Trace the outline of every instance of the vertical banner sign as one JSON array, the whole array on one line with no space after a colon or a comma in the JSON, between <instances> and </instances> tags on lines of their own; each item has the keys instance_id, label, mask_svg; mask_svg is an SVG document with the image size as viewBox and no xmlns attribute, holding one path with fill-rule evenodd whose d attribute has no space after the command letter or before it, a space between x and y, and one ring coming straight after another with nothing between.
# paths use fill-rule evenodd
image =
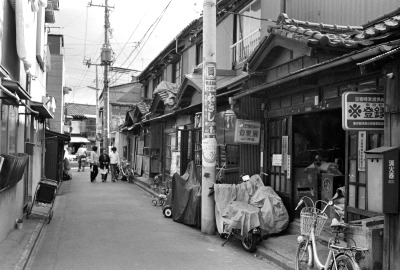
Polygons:
<instances>
[{"instance_id":1,"label":"vertical banner sign","mask_svg":"<svg viewBox=\"0 0 400 270\"><path fill-rule=\"evenodd\" d=\"M359 131L358 134L358 171L365 171L365 162L366 154L365 156L366 146L366 131Z\"/></svg>"},{"instance_id":2,"label":"vertical banner sign","mask_svg":"<svg viewBox=\"0 0 400 270\"><path fill-rule=\"evenodd\" d=\"M283 171L287 170L288 160L288 136L282 136L282 169Z\"/></svg>"},{"instance_id":3,"label":"vertical banner sign","mask_svg":"<svg viewBox=\"0 0 400 270\"><path fill-rule=\"evenodd\" d=\"M290 179L291 177L291 155L287 155L287 179Z\"/></svg>"},{"instance_id":4,"label":"vertical banner sign","mask_svg":"<svg viewBox=\"0 0 400 270\"><path fill-rule=\"evenodd\" d=\"M342 97L342 126L344 130L384 130L384 93L371 93L349 92L345 92Z\"/></svg>"},{"instance_id":5,"label":"vertical banner sign","mask_svg":"<svg viewBox=\"0 0 400 270\"><path fill-rule=\"evenodd\" d=\"M216 63L212 62L206 62L204 69L203 102L203 115L202 119L203 123L202 127L203 131L202 146L203 163L201 164L204 166L215 166L216 158L216 150L217 146L216 135L216 74Z\"/></svg>"}]
</instances>

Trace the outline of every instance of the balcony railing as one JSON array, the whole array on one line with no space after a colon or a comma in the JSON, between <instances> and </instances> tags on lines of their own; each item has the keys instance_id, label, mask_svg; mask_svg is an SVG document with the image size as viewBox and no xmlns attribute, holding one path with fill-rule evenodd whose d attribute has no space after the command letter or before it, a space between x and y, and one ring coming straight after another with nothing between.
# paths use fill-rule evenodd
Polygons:
<instances>
[{"instance_id":1,"label":"balcony railing","mask_svg":"<svg viewBox=\"0 0 400 270\"><path fill-rule=\"evenodd\" d=\"M260 28L249 34L249 35L230 46L232 55L232 61L233 65L235 65L247 59L257 46L258 45L260 41L261 30Z\"/></svg>"}]
</instances>

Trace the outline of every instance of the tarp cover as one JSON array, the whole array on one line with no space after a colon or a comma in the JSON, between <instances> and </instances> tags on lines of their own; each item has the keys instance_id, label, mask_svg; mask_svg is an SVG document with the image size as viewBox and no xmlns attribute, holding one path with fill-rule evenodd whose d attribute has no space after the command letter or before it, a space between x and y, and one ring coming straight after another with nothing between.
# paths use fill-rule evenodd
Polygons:
<instances>
[{"instance_id":1,"label":"tarp cover","mask_svg":"<svg viewBox=\"0 0 400 270\"><path fill-rule=\"evenodd\" d=\"M259 175L253 175L249 181L239 184L215 184L214 187L216 205L215 206L217 229L219 233L226 233L233 229L240 229L243 236L247 236L248 232L255 227L260 227L265 234L277 233L283 230L287 227L289 221L289 217L286 209L280 197L274 192L272 188L264 185Z\"/></svg>"},{"instance_id":2,"label":"tarp cover","mask_svg":"<svg viewBox=\"0 0 400 270\"><path fill-rule=\"evenodd\" d=\"M172 217L174 221L188 225L193 226L200 228L201 226L201 185L199 180L197 177L194 161L193 161L188 164L187 170L184 175L180 176L179 174L175 173L172 179Z\"/></svg>"}]
</instances>

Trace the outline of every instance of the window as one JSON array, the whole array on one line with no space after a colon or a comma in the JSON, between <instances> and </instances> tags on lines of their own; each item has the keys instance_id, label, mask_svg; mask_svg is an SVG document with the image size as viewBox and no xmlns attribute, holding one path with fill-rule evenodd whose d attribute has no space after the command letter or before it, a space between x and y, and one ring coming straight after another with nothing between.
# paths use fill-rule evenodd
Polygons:
<instances>
[{"instance_id":1,"label":"window","mask_svg":"<svg viewBox=\"0 0 400 270\"><path fill-rule=\"evenodd\" d=\"M159 84L163 79L163 77L161 73L160 75L156 76L157 77L153 79L153 92Z\"/></svg>"},{"instance_id":2,"label":"window","mask_svg":"<svg viewBox=\"0 0 400 270\"><path fill-rule=\"evenodd\" d=\"M172 81L174 83L180 84L181 82L181 61L178 61L173 64Z\"/></svg>"},{"instance_id":3,"label":"window","mask_svg":"<svg viewBox=\"0 0 400 270\"><path fill-rule=\"evenodd\" d=\"M248 36L253 32L260 28L261 24L261 21L256 19L250 18L251 17L257 18L261 18L261 0L256 0L248 6L243 10L241 11L237 21L237 34L238 40L244 39Z\"/></svg>"},{"instance_id":4,"label":"window","mask_svg":"<svg viewBox=\"0 0 400 270\"><path fill-rule=\"evenodd\" d=\"M147 83L145 86L144 84L143 91L143 96L146 98L148 98L149 92L149 86Z\"/></svg>"},{"instance_id":5,"label":"window","mask_svg":"<svg viewBox=\"0 0 400 270\"><path fill-rule=\"evenodd\" d=\"M151 144L150 142L151 138L150 135L149 127L144 127L143 130L143 138L144 143L143 154L146 156L150 156L150 148Z\"/></svg>"},{"instance_id":6,"label":"window","mask_svg":"<svg viewBox=\"0 0 400 270\"><path fill-rule=\"evenodd\" d=\"M172 154L172 152L176 150L176 133L175 129L169 129L164 132L165 139L164 153L165 161L164 160L165 167L165 174L166 176L170 176L171 172Z\"/></svg>"},{"instance_id":7,"label":"window","mask_svg":"<svg viewBox=\"0 0 400 270\"><path fill-rule=\"evenodd\" d=\"M18 109L19 108L3 104L1 107L1 117L0 144L1 142L0 149L0 153L17 153L17 147L18 129L17 125L18 117Z\"/></svg>"},{"instance_id":8,"label":"window","mask_svg":"<svg viewBox=\"0 0 400 270\"><path fill-rule=\"evenodd\" d=\"M8 118L9 106L3 105L1 107L1 132L0 137L1 147L0 152L3 153L7 153L8 155L8 146L7 148L8 142Z\"/></svg>"},{"instance_id":9,"label":"window","mask_svg":"<svg viewBox=\"0 0 400 270\"><path fill-rule=\"evenodd\" d=\"M201 43L202 44L197 44L196 47L196 65L198 65L202 63L203 61L203 44Z\"/></svg>"}]
</instances>

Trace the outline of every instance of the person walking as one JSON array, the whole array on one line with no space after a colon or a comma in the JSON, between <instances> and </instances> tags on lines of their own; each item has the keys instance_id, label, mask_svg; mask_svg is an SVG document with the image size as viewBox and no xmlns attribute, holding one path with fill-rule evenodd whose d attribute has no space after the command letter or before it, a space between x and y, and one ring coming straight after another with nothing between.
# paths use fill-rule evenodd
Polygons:
<instances>
[{"instance_id":1,"label":"person walking","mask_svg":"<svg viewBox=\"0 0 400 270\"><path fill-rule=\"evenodd\" d=\"M118 149L114 146L110 149L113 151L109 154L110 159L110 163L111 177L112 182L115 182L117 179L117 167L120 162L119 154L115 151Z\"/></svg>"},{"instance_id":2,"label":"person walking","mask_svg":"<svg viewBox=\"0 0 400 270\"><path fill-rule=\"evenodd\" d=\"M97 151L97 146L93 146L92 149L93 150L90 154L90 178L91 182L95 182L98 174L99 154L98 156Z\"/></svg>"},{"instance_id":3,"label":"person walking","mask_svg":"<svg viewBox=\"0 0 400 270\"><path fill-rule=\"evenodd\" d=\"M105 148L101 148L101 154L99 157L99 163L100 171L99 169L102 178L102 182L106 182L109 168L110 161L110 157L109 156L106 152L106 150Z\"/></svg>"},{"instance_id":4,"label":"person walking","mask_svg":"<svg viewBox=\"0 0 400 270\"><path fill-rule=\"evenodd\" d=\"M86 158L87 149L85 145L83 143L79 148L77 152L78 164L78 172L80 172L82 168L82 159L85 158ZM82 171L84 171L84 166L83 169Z\"/></svg>"}]
</instances>

